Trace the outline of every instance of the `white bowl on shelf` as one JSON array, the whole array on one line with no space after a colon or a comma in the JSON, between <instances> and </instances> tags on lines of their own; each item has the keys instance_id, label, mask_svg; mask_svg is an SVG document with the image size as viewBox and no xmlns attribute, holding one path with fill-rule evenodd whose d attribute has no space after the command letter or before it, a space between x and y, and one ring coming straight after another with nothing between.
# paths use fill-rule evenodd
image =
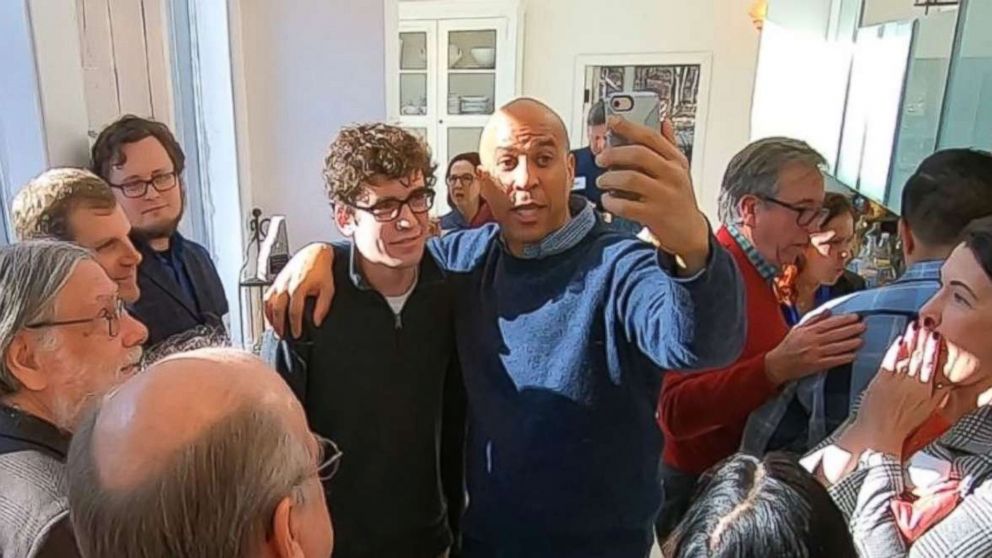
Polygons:
<instances>
[{"instance_id":1,"label":"white bowl on shelf","mask_svg":"<svg viewBox=\"0 0 992 558\"><path fill-rule=\"evenodd\" d=\"M471 54L480 67L493 68L495 61L495 48L489 47L477 47L470 50Z\"/></svg>"}]
</instances>

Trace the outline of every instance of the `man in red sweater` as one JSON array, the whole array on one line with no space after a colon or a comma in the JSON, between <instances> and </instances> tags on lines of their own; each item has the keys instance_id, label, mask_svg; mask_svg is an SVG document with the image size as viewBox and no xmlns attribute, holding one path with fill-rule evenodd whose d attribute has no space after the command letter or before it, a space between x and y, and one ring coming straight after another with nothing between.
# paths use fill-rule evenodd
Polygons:
<instances>
[{"instance_id":1,"label":"man in red sweater","mask_svg":"<svg viewBox=\"0 0 992 558\"><path fill-rule=\"evenodd\" d=\"M781 266L795 262L809 243L809 234L817 230L823 218L824 180L821 168L826 160L803 141L777 137L758 140L733 157L724 176L719 201L722 226L716 238L732 254L744 278L747 301L747 332L744 350L738 360L728 367L697 374L666 375L657 412L665 438L662 473L665 499L658 522L658 536L662 541L683 515L695 486L697 476L738 450L747 416L777 394L780 387L790 381L852 361L861 342L862 325L856 316L825 316L789 331L771 285Z\"/></svg>"}]
</instances>

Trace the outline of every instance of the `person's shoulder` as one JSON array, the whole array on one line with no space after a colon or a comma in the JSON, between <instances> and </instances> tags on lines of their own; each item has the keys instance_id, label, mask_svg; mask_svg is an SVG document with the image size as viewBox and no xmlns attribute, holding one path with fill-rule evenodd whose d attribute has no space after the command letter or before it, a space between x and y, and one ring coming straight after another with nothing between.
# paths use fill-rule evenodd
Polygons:
<instances>
[{"instance_id":1,"label":"person's shoulder","mask_svg":"<svg viewBox=\"0 0 992 558\"><path fill-rule=\"evenodd\" d=\"M180 237L182 244L182 248L185 253L192 256L213 266L213 257L208 249L203 245L193 240L184 237Z\"/></svg>"},{"instance_id":2,"label":"person's shoulder","mask_svg":"<svg viewBox=\"0 0 992 558\"><path fill-rule=\"evenodd\" d=\"M465 228L462 220L460 214L453 210L452 210L439 217L439 224L442 230L449 231L458 230Z\"/></svg>"},{"instance_id":3,"label":"person's shoulder","mask_svg":"<svg viewBox=\"0 0 992 558\"><path fill-rule=\"evenodd\" d=\"M881 314L888 313L901 314L917 312L924 302L936 292L936 287L932 285L922 285L918 283L905 283L895 282L882 286L855 292L833 300L823 305L820 309L829 309L835 313L877 313Z\"/></svg>"},{"instance_id":4,"label":"person's shoulder","mask_svg":"<svg viewBox=\"0 0 992 558\"><path fill-rule=\"evenodd\" d=\"M448 271L468 271L474 268L478 261L486 255L494 244L499 233L499 227L497 223L488 223L476 228L456 230L430 239L427 244L427 248L441 266Z\"/></svg>"},{"instance_id":5,"label":"person's shoulder","mask_svg":"<svg viewBox=\"0 0 992 558\"><path fill-rule=\"evenodd\" d=\"M0 493L3 497L0 501L0 508L7 507L1 513L10 513L32 519L31 523L48 518L53 519L68 509L65 490L65 465L53 457L35 450L26 450L0 455Z\"/></svg>"}]
</instances>

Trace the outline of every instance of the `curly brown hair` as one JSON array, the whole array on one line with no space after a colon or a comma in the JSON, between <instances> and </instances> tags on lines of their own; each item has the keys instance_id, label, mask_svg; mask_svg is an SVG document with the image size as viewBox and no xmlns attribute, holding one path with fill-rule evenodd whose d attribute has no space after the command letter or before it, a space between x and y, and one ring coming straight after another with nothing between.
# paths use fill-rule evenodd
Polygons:
<instances>
[{"instance_id":1,"label":"curly brown hair","mask_svg":"<svg viewBox=\"0 0 992 558\"><path fill-rule=\"evenodd\" d=\"M351 205L361 198L364 187L377 181L409 178L419 171L423 175L425 187L433 189L436 179L435 175L436 165L432 161L430 148L415 136L401 128L381 123L366 123L343 128L330 146L324 162L325 188L331 204L341 203Z\"/></svg>"}]
</instances>

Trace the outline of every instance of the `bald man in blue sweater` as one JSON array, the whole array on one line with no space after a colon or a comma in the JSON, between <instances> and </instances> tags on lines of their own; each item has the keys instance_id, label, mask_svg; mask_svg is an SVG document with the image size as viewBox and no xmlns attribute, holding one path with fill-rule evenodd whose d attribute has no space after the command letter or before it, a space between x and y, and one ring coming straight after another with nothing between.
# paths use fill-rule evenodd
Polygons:
<instances>
[{"instance_id":1,"label":"bald man in blue sweater","mask_svg":"<svg viewBox=\"0 0 992 558\"><path fill-rule=\"evenodd\" d=\"M525 97L503 106L485 128L480 145L482 191L498 223L432 240L427 248L445 274L455 303L455 332L469 403L469 438L465 456L469 503L463 523L464 555L471 558L568 557L645 558L651 548L653 521L661 500L658 469L662 440L653 416L663 372L723 366L735 360L742 347L745 318L742 281L732 258L716 243L694 197L686 159L674 144L669 124L664 133L622 120L609 121L611 132L624 136L630 145L608 148L597 157L597 164L610 169L598 179L607 211L646 224L663 249L607 229L586 200L568 195L575 171L565 128L557 114L543 103ZM332 250L325 245L311 245L296 256L269 295L269 310L280 324L288 302L294 330L301 321L301 302L307 295L320 294L319 322L333 294L331 271Z\"/></svg>"}]
</instances>

